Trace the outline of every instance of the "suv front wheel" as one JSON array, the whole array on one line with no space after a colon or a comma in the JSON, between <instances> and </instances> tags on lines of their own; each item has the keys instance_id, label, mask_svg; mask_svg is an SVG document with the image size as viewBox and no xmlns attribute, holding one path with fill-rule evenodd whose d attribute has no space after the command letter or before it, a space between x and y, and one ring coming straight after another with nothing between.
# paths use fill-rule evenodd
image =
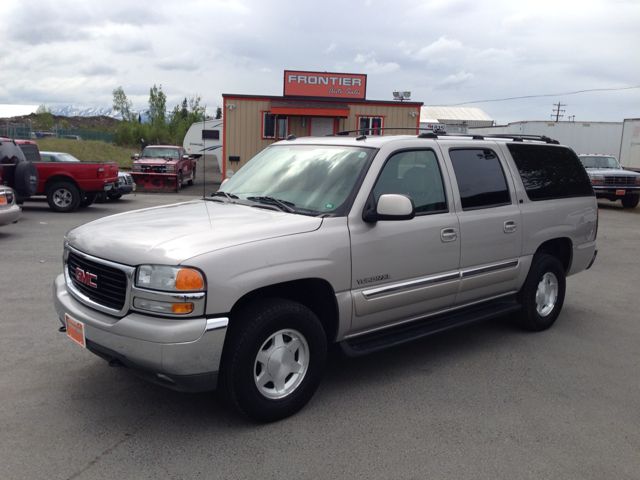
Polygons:
<instances>
[{"instance_id":1,"label":"suv front wheel","mask_svg":"<svg viewBox=\"0 0 640 480\"><path fill-rule=\"evenodd\" d=\"M516 322L523 328L533 331L540 331L550 328L556 320L562 308L566 289L565 272L563 266L556 257L545 254L535 254L528 276L518 295L522 308L516 317Z\"/></svg>"},{"instance_id":2,"label":"suv front wheel","mask_svg":"<svg viewBox=\"0 0 640 480\"><path fill-rule=\"evenodd\" d=\"M256 303L234 317L226 340L221 377L222 387L233 407L252 420L263 422L272 422L292 415L304 407L313 395L321 380L326 360L327 348L325 332L320 322L314 313L299 303L282 299L268 299Z\"/></svg>"}]
</instances>

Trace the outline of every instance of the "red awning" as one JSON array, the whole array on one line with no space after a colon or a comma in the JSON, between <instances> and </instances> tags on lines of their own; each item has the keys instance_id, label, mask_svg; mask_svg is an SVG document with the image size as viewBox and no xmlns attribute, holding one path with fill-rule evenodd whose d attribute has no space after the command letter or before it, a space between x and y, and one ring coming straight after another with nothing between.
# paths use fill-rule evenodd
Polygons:
<instances>
[{"instance_id":1,"label":"red awning","mask_svg":"<svg viewBox=\"0 0 640 480\"><path fill-rule=\"evenodd\" d=\"M349 116L350 110L348 105L344 103L328 102L316 102L288 100L271 100L271 114L276 115L301 116L345 117Z\"/></svg>"}]
</instances>

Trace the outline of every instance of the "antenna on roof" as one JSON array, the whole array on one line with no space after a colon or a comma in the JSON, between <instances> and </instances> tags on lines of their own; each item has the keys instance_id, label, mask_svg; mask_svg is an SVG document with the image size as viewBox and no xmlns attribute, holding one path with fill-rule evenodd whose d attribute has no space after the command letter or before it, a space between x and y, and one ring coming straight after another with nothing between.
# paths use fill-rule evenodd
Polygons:
<instances>
[{"instance_id":1,"label":"antenna on roof","mask_svg":"<svg viewBox=\"0 0 640 480\"><path fill-rule=\"evenodd\" d=\"M206 161L206 144L203 137L203 155L202 154L203 161L202 170L203 170L202 174L203 186L203 198L207 197L206 196L206 167L205 169ZM206 104L204 110L204 115L203 128L200 136L204 137L204 131L206 128L206 122L207 118L206 113Z\"/></svg>"}]
</instances>

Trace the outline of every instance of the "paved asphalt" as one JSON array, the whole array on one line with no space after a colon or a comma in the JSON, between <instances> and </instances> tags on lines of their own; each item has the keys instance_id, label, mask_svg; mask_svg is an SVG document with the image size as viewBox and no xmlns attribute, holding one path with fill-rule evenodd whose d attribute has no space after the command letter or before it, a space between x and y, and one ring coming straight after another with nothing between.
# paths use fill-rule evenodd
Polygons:
<instances>
[{"instance_id":1,"label":"paved asphalt","mask_svg":"<svg viewBox=\"0 0 640 480\"><path fill-rule=\"evenodd\" d=\"M361 359L345 359L333 351L321 387L306 408L289 419L269 425L254 425L227 408L216 393L184 394L149 384L87 352L57 331L60 324L51 302L52 281L61 271L62 237L70 228L105 215L192 198L188 188L174 195L137 194L67 214L52 213L43 199L26 202L20 222L0 228L0 479L194 479L232 478L341 479L640 479L640 330L639 325L640 217L605 202L600 210L599 255L593 269L569 278L564 311L551 331L534 334L517 330L503 319L435 335L415 343Z\"/></svg>"}]
</instances>

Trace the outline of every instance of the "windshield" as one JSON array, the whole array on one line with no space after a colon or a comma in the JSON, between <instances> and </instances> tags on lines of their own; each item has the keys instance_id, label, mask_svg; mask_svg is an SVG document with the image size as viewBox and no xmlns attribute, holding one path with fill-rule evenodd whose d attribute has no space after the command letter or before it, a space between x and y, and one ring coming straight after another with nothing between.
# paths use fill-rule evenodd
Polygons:
<instances>
[{"instance_id":1,"label":"windshield","mask_svg":"<svg viewBox=\"0 0 640 480\"><path fill-rule=\"evenodd\" d=\"M62 153L57 155L61 162L79 162L81 161L72 155L67 153Z\"/></svg>"},{"instance_id":2,"label":"windshield","mask_svg":"<svg viewBox=\"0 0 640 480\"><path fill-rule=\"evenodd\" d=\"M178 159L179 155L178 150L174 148L168 148L155 147L151 148L145 148L142 154L141 158L169 158Z\"/></svg>"},{"instance_id":3,"label":"windshield","mask_svg":"<svg viewBox=\"0 0 640 480\"><path fill-rule=\"evenodd\" d=\"M585 168L604 168L619 169L621 168L617 161L615 157L611 156L579 156L580 160Z\"/></svg>"},{"instance_id":4,"label":"windshield","mask_svg":"<svg viewBox=\"0 0 640 480\"><path fill-rule=\"evenodd\" d=\"M331 213L338 209L349 197L367 161L375 150L355 147L306 145L291 146L287 145L266 148L249 162L221 187L221 191L240 199L270 203L276 199L293 208L298 212L321 213Z\"/></svg>"}]
</instances>

